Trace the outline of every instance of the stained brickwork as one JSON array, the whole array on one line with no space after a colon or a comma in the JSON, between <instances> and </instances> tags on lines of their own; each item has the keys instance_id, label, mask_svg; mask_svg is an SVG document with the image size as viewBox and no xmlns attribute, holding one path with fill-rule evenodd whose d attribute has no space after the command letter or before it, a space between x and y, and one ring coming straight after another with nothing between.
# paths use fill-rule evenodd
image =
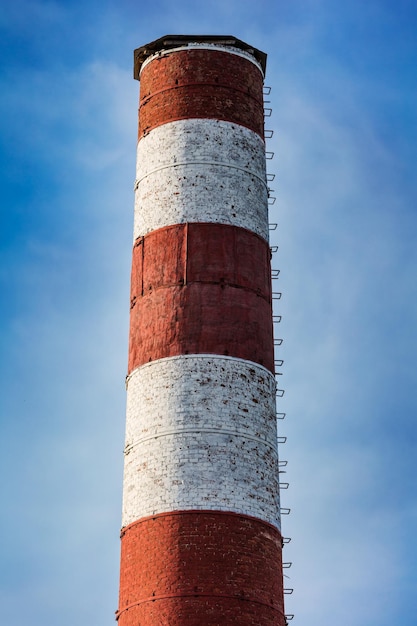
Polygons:
<instances>
[{"instance_id":1,"label":"stained brickwork","mask_svg":"<svg viewBox=\"0 0 417 626\"><path fill-rule=\"evenodd\" d=\"M196 222L211 222L235 225L253 231L268 241L267 190L265 168L265 148L263 140L255 133L242 126L223 121L210 119L190 119L166 124L156 128L138 143L135 202L134 237L142 236L153 230L172 224ZM155 210L163 205L163 211Z\"/></svg>"},{"instance_id":2,"label":"stained brickwork","mask_svg":"<svg viewBox=\"0 0 417 626\"><path fill-rule=\"evenodd\" d=\"M211 512L190 511L146 518L122 531L122 565L118 621L121 626L153 625L186 626L280 626L284 623L281 566L281 536L278 530L258 520L249 517Z\"/></svg>"},{"instance_id":3,"label":"stained brickwork","mask_svg":"<svg viewBox=\"0 0 417 626\"><path fill-rule=\"evenodd\" d=\"M233 38L193 38L168 36L137 50L135 73L141 83L136 179L127 400L120 597L117 619L122 626L284 626L279 495L270 255L268 239L268 199L263 132L263 73L266 55Z\"/></svg>"},{"instance_id":4,"label":"stained brickwork","mask_svg":"<svg viewBox=\"0 0 417 626\"><path fill-rule=\"evenodd\" d=\"M233 122L247 127L263 137L264 126L262 89L263 85L263 76L257 67L247 59L224 51L189 49L158 57L143 67L140 79L140 94L139 139L157 126L175 120L194 118L209 118Z\"/></svg>"},{"instance_id":5,"label":"stained brickwork","mask_svg":"<svg viewBox=\"0 0 417 626\"><path fill-rule=\"evenodd\" d=\"M130 447L137 439L159 433L161 429L168 430L203 427L222 428L240 431L244 435L261 439L273 446L276 446L277 426L275 415L275 396L276 384L274 376L263 367L249 361L215 355L202 354L198 355L183 355L152 362L134 370L127 380L126 446Z\"/></svg>"},{"instance_id":6,"label":"stained brickwork","mask_svg":"<svg viewBox=\"0 0 417 626\"><path fill-rule=\"evenodd\" d=\"M166 511L188 509L209 509L239 512L259 518L280 528L279 504L277 438L274 395L276 381L270 372L254 363L246 361L207 355L200 355L159 360L134 371L128 381L123 514L123 527L142 517Z\"/></svg>"},{"instance_id":7,"label":"stained brickwork","mask_svg":"<svg viewBox=\"0 0 417 626\"><path fill-rule=\"evenodd\" d=\"M207 353L235 356L260 363L274 372L271 306L270 251L267 243L255 234L240 228L210 224L188 224L160 229L137 241L133 251L131 291L131 316L128 372L149 361L180 354Z\"/></svg>"}]
</instances>

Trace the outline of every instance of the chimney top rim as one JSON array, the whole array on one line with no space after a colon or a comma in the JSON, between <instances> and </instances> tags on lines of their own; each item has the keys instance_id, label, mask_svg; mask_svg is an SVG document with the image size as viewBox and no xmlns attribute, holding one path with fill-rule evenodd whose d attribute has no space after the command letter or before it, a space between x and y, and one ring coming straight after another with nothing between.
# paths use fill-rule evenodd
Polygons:
<instances>
[{"instance_id":1,"label":"chimney top rim","mask_svg":"<svg viewBox=\"0 0 417 626\"><path fill-rule=\"evenodd\" d=\"M257 60L261 67L265 76L267 54L258 49L231 35L166 35L134 50L134 78L140 81L140 74L141 68L146 59L159 51L167 50L181 46L186 46L190 44L218 44L226 47L229 46L240 49L250 54Z\"/></svg>"}]
</instances>

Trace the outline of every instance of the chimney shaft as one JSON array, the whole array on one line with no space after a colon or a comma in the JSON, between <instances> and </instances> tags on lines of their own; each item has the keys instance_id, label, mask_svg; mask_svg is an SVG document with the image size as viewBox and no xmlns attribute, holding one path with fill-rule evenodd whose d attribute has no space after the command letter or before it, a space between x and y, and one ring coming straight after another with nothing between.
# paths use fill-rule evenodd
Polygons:
<instances>
[{"instance_id":1,"label":"chimney shaft","mask_svg":"<svg viewBox=\"0 0 417 626\"><path fill-rule=\"evenodd\" d=\"M120 599L117 617L120 626L284 626L280 520L271 280L263 110L263 83L266 55L233 37L166 36L135 51L135 78L141 79L135 201L123 505Z\"/></svg>"}]
</instances>

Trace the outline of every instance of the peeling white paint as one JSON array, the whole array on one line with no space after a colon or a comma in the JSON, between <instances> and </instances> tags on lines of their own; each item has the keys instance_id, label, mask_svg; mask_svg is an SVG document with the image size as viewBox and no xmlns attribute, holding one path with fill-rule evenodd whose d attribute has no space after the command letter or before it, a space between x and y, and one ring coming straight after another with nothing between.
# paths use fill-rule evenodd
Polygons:
<instances>
[{"instance_id":1,"label":"peeling white paint","mask_svg":"<svg viewBox=\"0 0 417 626\"><path fill-rule=\"evenodd\" d=\"M273 375L263 367L249 361L213 355L188 355L158 360L136 369L128 379L128 389L123 507L123 527L145 516L173 510L201 509L230 511L253 516L280 527L278 473L277 435L275 412L275 380Z\"/></svg>"},{"instance_id":2,"label":"peeling white paint","mask_svg":"<svg viewBox=\"0 0 417 626\"><path fill-rule=\"evenodd\" d=\"M152 230L174 224L189 222L213 222L239 226L253 231L268 241L268 197L265 166L265 146L263 140L254 132L242 126L228 122L208 119L189 119L168 123L155 128L138 142L135 193L134 237L143 236Z\"/></svg>"}]
</instances>

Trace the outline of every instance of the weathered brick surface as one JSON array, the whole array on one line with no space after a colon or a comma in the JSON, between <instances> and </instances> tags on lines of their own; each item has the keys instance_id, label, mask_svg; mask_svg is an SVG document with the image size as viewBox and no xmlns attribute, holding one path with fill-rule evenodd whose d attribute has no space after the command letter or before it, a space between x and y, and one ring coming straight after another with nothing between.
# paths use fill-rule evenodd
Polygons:
<instances>
[{"instance_id":1,"label":"weathered brick surface","mask_svg":"<svg viewBox=\"0 0 417 626\"><path fill-rule=\"evenodd\" d=\"M154 60L159 59L164 56L171 56L174 52L196 50L213 52L211 51L221 52L242 58L252 63L264 76L264 73L260 61L248 50L244 50L243 48L218 42L212 43L198 41L192 42L187 42L185 46L180 44L172 48L164 48L148 56L143 62L140 68L140 73L139 80L145 67Z\"/></svg>"},{"instance_id":2,"label":"weathered brick surface","mask_svg":"<svg viewBox=\"0 0 417 626\"><path fill-rule=\"evenodd\" d=\"M279 531L264 523L248 517L200 511L189 511L149 518L127 528L122 535L121 580L118 622L122 626L221 626L284 626L281 548L281 536Z\"/></svg>"},{"instance_id":3,"label":"weathered brick surface","mask_svg":"<svg viewBox=\"0 0 417 626\"><path fill-rule=\"evenodd\" d=\"M149 361L180 354L207 353L228 355L250 360L262 364L273 372L274 366L270 268L270 252L267 243L255 234L236 227L212 224L189 224L161 229L136 242L133 255L131 290L131 316L128 372Z\"/></svg>"},{"instance_id":4,"label":"weathered brick surface","mask_svg":"<svg viewBox=\"0 0 417 626\"><path fill-rule=\"evenodd\" d=\"M264 128L263 103L263 76L259 68L247 59L223 51L190 49L177 51L160 57L156 57L142 69L140 83L139 139L155 127L174 120L193 118L211 118L233 122L249 128L263 137Z\"/></svg>"},{"instance_id":5,"label":"weathered brick surface","mask_svg":"<svg viewBox=\"0 0 417 626\"><path fill-rule=\"evenodd\" d=\"M222 283L253 291L269 302L271 301L270 248L265 241L253 233L241 228L209 223L192 223L175 225L157 230L136 241L133 250L133 265L137 269L132 286L132 298L137 298L155 289L195 282L208 283Z\"/></svg>"},{"instance_id":6,"label":"weathered brick surface","mask_svg":"<svg viewBox=\"0 0 417 626\"><path fill-rule=\"evenodd\" d=\"M134 237L142 236L153 230L172 224L188 222L214 222L235 225L253 231L268 241L268 213L264 142L257 134L241 126L218 120L202 119L189 119L163 125L155 129L138 143L135 202Z\"/></svg>"},{"instance_id":7,"label":"weathered brick surface","mask_svg":"<svg viewBox=\"0 0 417 626\"><path fill-rule=\"evenodd\" d=\"M204 427L223 428L239 431L243 435L260 438L274 446L276 442L277 426L275 415L276 405L275 394L276 384L274 376L266 369L254 363L230 357L204 354L205 355L183 355L159 360L145 365L135 370L127 379L127 399L126 444L129 448L137 439L169 430Z\"/></svg>"},{"instance_id":8,"label":"weathered brick surface","mask_svg":"<svg viewBox=\"0 0 417 626\"><path fill-rule=\"evenodd\" d=\"M145 516L177 509L211 509L239 512L262 519L280 528L277 439L275 411L275 381L273 375L264 368L246 361L209 355L190 355L156 361L134 371L128 382L128 389L123 507L123 527Z\"/></svg>"},{"instance_id":9,"label":"weathered brick surface","mask_svg":"<svg viewBox=\"0 0 417 626\"><path fill-rule=\"evenodd\" d=\"M210 353L236 357L257 362L274 371L272 335L271 304L252 291L227 285L194 282L183 286L173 286L152 291L137 300L131 314L129 349L129 372L146 362L180 354Z\"/></svg>"},{"instance_id":10,"label":"weathered brick surface","mask_svg":"<svg viewBox=\"0 0 417 626\"><path fill-rule=\"evenodd\" d=\"M258 63L247 58L249 53L207 45L157 54L142 66L133 253L124 490L119 623L124 626L284 626L276 423L267 191L263 134L263 75Z\"/></svg>"}]
</instances>

